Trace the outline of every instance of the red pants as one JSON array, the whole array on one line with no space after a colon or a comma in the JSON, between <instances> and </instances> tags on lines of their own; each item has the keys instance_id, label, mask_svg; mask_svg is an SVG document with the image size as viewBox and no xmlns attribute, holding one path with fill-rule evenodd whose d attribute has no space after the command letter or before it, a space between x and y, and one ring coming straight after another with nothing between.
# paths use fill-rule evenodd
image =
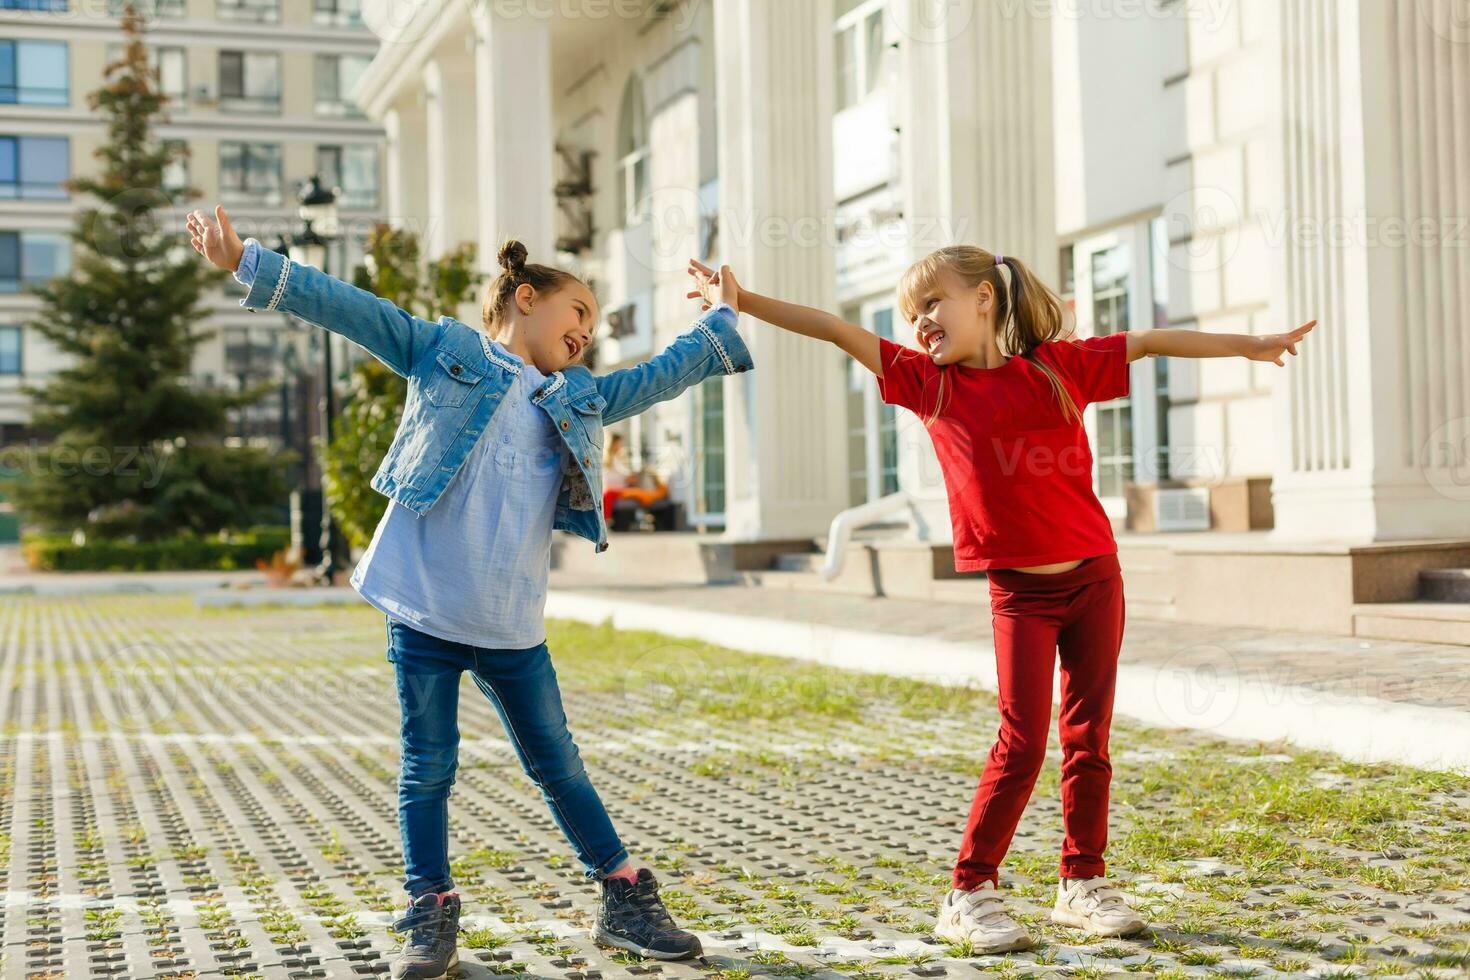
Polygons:
<instances>
[{"instance_id":1,"label":"red pants","mask_svg":"<svg viewBox=\"0 0 1470 980\"><path fill-rule=\"evenodd\" d=\"M1063 752L1061 794L1065 831L1060 863L1062 877L1103 876L1111 768L1108 751L1117 666L1125 619L1122 577L1116 554L1090 557L1070 571L1053 574L1019 572L1011 569L988 570L1001 720L997 741L991 748L976 792L953 877L954 888L973 889L986 880L996 881L998 866L1007 852L1046 755L1051 718L1054 665L1060 648L1061 690L1060 739Z\"/></svg>"}]
</instances>

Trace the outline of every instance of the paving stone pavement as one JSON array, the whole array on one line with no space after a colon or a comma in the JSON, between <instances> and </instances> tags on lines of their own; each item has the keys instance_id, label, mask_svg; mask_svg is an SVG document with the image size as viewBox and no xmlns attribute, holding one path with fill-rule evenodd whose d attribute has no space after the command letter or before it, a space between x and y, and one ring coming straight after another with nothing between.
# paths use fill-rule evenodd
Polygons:
<instances>
[{"instance_id":1,"label":"paving stone pavement","mask_svg":"<svg viewBox=\"0 0 1470 980\"><path fill-rule=\"evenodd\" d=\"M1148 933L1121 940L1099 940L1047 921L1062 833L1055 742L1002 873L1002 884L1039 945L1011 956L973 956L927 937L997 716L990 695L746 655L649 634L554 622L550 637L574 733L629 850L658 870L670 908L705 939L704 961L663 965L597 948L587 937L596 896L502 734L496 713L471 685L461 703L462 761L451 805L453 871L466 904L459 976L515 975L572 980L792 977L1128 976L1467 976L1470 965L1470 780L1453 774L1345 763L1328 755L1115 725L1110 871L1152 922ZM5 977L384 976L397 943L386 927L402 899L396 812L397 710L382 618L367 608L209 610L182 596L0 599L0 867L5 875L0 969Z\"/></svg>"}]
</instances>

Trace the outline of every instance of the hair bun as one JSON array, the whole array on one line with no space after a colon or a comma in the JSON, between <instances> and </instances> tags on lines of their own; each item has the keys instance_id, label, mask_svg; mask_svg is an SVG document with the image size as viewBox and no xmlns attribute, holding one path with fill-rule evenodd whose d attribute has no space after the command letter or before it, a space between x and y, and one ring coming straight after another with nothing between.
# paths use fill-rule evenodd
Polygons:
<instances>
[{"instance_id":1,"label":"hair bun","mask_svg":"<svg viewBox=\"0 0 1470 980\"><path fill-rule=\"evenodd\" d=\"M525 245L518 240L509 239L500 248L497 255L497 260L503 269L517 275L523 271L528 257L528 251Z\"/></svg>"}]
</instances>

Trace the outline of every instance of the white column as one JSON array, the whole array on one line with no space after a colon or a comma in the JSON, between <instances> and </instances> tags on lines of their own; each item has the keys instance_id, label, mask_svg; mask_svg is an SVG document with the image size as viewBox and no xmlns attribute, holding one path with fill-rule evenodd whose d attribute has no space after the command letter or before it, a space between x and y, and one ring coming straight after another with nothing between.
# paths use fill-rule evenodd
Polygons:
<instances>
[{"instance_id":1,"label":"white column","mask_svg":"<svg viewBox=\"0 0 1470 980\"><path fill-rule=\"evenodd\" d=\"M1021 257L1053 289L1059 285L1054 168L1050 21L1027 5L988 0L957 4L943 0L895 0L889 9L899 36L899 85L900 167L904 201L907 259L912 262L945 245L968 244ZM951 530L943 478L927 431L913 413L899 412L899 486L920 499L925 533L935 540L948 540ZM912 343L911 330L899 322L894 332L901 342Z\"/></svg>"},{"instance_id":2,"label":"white column","mask_svg":"<svg viewBox=\"0 0 1470 980\"><path fill-rule=\"evenodd\" d=\"M479 241L478 216L479 180L474 60L452 40L440 48L426 63L423 72L426 103L427 189L428 221L424 233L427 257L434 259L461 243Z\"/></svg>"},{"instance_id":3,"label":"white column","mask_svg":"<svg viewBox=\"0 0 1470 980\"><path fill-rule=\"evenodd\" d=\"M552 95L550 20L544 17L509 17L497 12L498 4L479 4L474 10L474 65L480 192L477 211L472 207L465 212L475 218L482 268L494 270L496 250L505 239L515 237L527 246L532 262L554 263L556 161Z\"/></svg>"},{"instance_id":4,"label":"white column","mask_svg":"<svg viewBox=\"0 0 1470 980\"><path fill-rule=\"evenodd\" d=\"M831 142L833 92L831 0L716 0L714 30L719 128L719 255L760 292L827 310L835 308ZM742 329L753 354L756 369L726 380L728 469L727 536L739 541L820 535L847 504L843 356L832 347L742 317Z\"/></svg>"},{"instance_id":5,"label":"white column","mask_svg":"<svg viewBox=\"0 0 1470 980\"><path fill-rule=\"evenodd\" d=\"M398 100L384 116L386 152L385 178L388 220L391 226L422 235L428 219L427 194L427 132L424 105L417 92Z\"/></svg>"},{"instance_id":6,"label":"white column","mask_svg":"<svg viewBox=\"0 0 1470 980\"><path fill-rule=\"evenodd\" d=\"M1279 171L1287 230L1278 274L1282 327L1317 317L1321 325L1288 363L1274 397L1280 453L1273 482L1274 537L1292 541L1387 540L1470 535L1470 326L1470 258L1463 218L1470 200L1470 172L1463 155L1470 146L1470 117L1463 112L1462 94L1470 89L1470 29L1451 17L1453 5L1381 0L1305 0L1275 7L1282 51Z\"/></svg>"}]
</instances>

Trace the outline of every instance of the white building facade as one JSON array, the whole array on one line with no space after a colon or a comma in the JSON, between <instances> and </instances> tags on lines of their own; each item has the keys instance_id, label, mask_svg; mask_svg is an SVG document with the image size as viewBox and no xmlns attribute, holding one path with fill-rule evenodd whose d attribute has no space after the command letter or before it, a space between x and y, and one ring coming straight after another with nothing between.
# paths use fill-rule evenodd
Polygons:
<instances>
[{"instance_id":1,"label":"white building facade","mask_svg":"<svg viewBox=\"0 0 1470 980\"><path fill-rule=\"evenodd\" d=\"M1069 302L1080 336L1151 327L1263 334L1318 318L1321 325L1286 367L1234 359L1136 361L1129 397L1087 408L1101 499L1121 530L1269 530L1278 542L1470 538L1470 325L1470 171L1456 153L1469 145L1470 30L1444 6L1405 0L975 0L756 0L584 2L422 0L376 26L385 42L355 93L385 131L388 220L420 232L434 251L472 240L488 258L506 236L526 241L534 260L560 262L590 278L608 315L597 357L600 371L650 356L685 328L698 310L687 298L686 258L729 262L751 289L838 312L882 335L913 341L895 313L894 287L908 263L939 246L964 241L1022 257ZM819 537L840 511L903 490L920 501L920 532L941 541L949 534L937 464L919 420L879 402L873 379L835 350L746 319L757 371L705 385L624 425L637 457L662 471L692 522L747 542Z\"/></svg>"}]
</instances>

